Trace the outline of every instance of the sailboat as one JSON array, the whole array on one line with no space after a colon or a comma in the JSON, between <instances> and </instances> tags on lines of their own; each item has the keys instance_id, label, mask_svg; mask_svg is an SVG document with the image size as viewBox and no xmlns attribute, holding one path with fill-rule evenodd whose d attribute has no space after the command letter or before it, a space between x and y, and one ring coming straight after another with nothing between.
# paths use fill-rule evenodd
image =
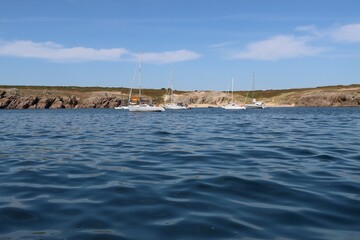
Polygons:
<instances>
[{"instance_id":1,"label":"sailboat","mask_svg":"<svg viewBox=\"0 0 360 240\"><path fill-rule=\"evenodd\" d=\"M168 90L169 89L170 89L168 94L166 94L165 99L165 103L168 96L170 99L170 103L166 104L166 102L164 108L170 110L183 110L190 109L185 106L183 106L179 105L174 102L174 98L173 81L173 69L171 69L170 74L170 81Z\"/></svg>"},{"instance_id":2,"label":"sailboat","mask_svg":"<svg viewBox=\"0 0 360 240\"><path fill-rule=\"evenodd\" d=\"M254 71L253 74L253 78L252 89L253 87L252 92L252 103L248 104L245 104L246 108L249 109L261 109L265 108L265 104L263 102L255 100L257 99L255 98L254 97Z\"/></svg>"},{"instance_id":3,"label":"sailboat","mask_svg":"<svg viewBox=\"0 0 360 240\"><path fill-rule=\"evenodd\" d=\"M234 80L232 77L232 99L230 103L229 104L222 107L223 108L227 110L245 110L246 108L245 106L241 106L234 103L233 85L233 80Z\"/></svg>"},{"instance_id":4,"label":"sailboat","mask_svg":"<svg viewBox=\"0 0 360 240\"><path fill-rule=\"evenodd\" d=\"M141 61L140 56L139 54L139 59L136 73L137 72L139 84L139 91L138 98L134 98L130 99L130 96L129 99L132 100L137 100L135 101L137 102L133 103L130 101L129 100L129 104L128 108L130 112L162 112L166 110L162 107L158 106L153 106L146 103L142 100L141 95Z\"/></svg>"}]
</instances>

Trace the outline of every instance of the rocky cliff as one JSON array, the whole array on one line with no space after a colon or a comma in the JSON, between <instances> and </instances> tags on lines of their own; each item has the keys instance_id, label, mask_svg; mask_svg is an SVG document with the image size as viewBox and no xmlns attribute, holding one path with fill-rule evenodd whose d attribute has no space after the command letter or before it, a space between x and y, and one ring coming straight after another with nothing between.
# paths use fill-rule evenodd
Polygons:
<instances>
[{"instance_id":1,"label":"rocky cliff","mask_svg":"<svg viewBox=\"0 0 360 240\"><path fill-rule=\"evenodd\" d=\"M15 88L9 89L0 89L0 109L49 109L72 108L113 108L127 102L127 95L120 93L120 94L97 92L88 94L81 93L70 95L68 92L64 93L56 91L51 91L47 90L41 91L22 91Z\"/></svg>"},{"instance_id":2,"label":"rocky cliff","mask_svg":"<svg viewBox=\"0 0 360 240\"><path fill-rule=\"evenodd\" d=\"M288 105L310 107L314 107L337 106L360 106L360 87L348 87L348 88L316 89L297 91L279 95L275 97L271 100L267 99L270 105L272 100L277 104L280 105Z\"/></svg>"},{"instance_id":3,"label":"rocky cliff","mask_svg":"<svg viewBox=\"0 0 360 240\"><path fill-rule=\"evenodd\" d=\"M295 105L300 106L360 106L360 92L356 93L348 92L335 92L325 93L321 92L323 93L312 93L304 94L303 96L299 97L295 103Z\"/></svg>"},{"instance_id":4,"label":"rocky cliff","mask_svg":"<svg viewBox=\"0 0 360 240\"><path fill-rule=\"evenodd\" d=\"M232 100L231 99L230 95L222 92L206 91L202 91L204 92L192 92L186 93L179 95L175 95L175 101L178 103L189 105L200 105L204 104L209 105L214 105L219 106L224 105L230 102Z\"/></svg>"}]
</instances>

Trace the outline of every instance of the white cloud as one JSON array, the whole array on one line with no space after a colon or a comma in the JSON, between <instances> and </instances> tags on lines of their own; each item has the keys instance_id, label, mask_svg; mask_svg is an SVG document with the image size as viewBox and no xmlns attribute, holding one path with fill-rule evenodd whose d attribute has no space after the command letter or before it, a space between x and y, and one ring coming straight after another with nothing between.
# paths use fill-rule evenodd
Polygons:
<instances>
[{"instance_id":1,"label":"white cloud","mask_svg":"<svg viewBox=\"0 0 360 240\"><path fill-rule=\"evenodd\" d=\"M300 32L304 32L309 33L316 36L321 36L322 34L317 28L315 25L308 25L304 26L299 26L295 28L295 31Z\"/></svg>"},{"instance_id":2,"label":"white cloud","mask_svg":"<svg viewBox=\"0 0 360 240\"><path fill-rule=\"evenodd\" d=\"M73 62L96 61L132 61L134 58L134 54L123 48L99 49L80 47L75 47L67 48L59 44L52 42L40 42L40 43L29 41L16 41L8 42L0 41L0 56L7 56L25 58L36 58L59 62ZM186 50L177 50L179 51L174 51L155 53L141 53L143 61L157 63L168 63L192 60L200 57L200 55L194 52Z\"/></svg>"},{"instance_id":3,"label":"white cloud","mask_svg":"<svg viewBox=\"0 0 360 240\"><path fill-rule=\"evenodd\" d=\"M299 32L306 32L313 35L314 36L320 38L327 38L333 41L347 43L355 43L360 42L360 24L349 24L347 25L339 26L328 29L320 29L320 30L315 26L314 25L302 26L297 27L295 30Z\"/></svg>"},{"instance_id":4,"label":"white cloud","mask_svg":"<svg viewBox=\"0 0 360 240\"><path fill-rule=\"evenodd\" d=\"M200 58L200 54L191 51L185 50L179 50L175 51L170 51L158 53L155 52L141 53L141 60L142 62L163 63L171 63L176 62L187 61L196 59Z\"/></svg>"},{"instance_id":5,"label":"white cloud","mask_svg":"<svg viewBox=\"0 0 360 240\"><path fill-rule=\"evenodd\" d=\"M73 62L92 61L111 61L120 60L122 56L123 56L129 52L122 48L103 49L99 49L79 47L66 48L62 45L51 42L45 42L37 43L30 41L15 41L11 42L0 43L0 56L7 56L27 58L37 58L44 59L52 61L65 62L69 61Z\"/></svg>"},{"instance_id":6,"label":"white cloud","mask_svg":"<svg viewBox=\"0 0 360 240\"><path fill-rule=\"evenodd\" d=\"M336 53L332 56L352 57L353 55L338 53L341 48L337 45L333 45L336 43L360 43L360 23L344 25L327 29L319 29L314 25L299 26L295 28L295 31L299 33L303 33L303 36L281 35L274 36L268 39L250 43L241 51L234 51L231 55L231 59L271 60L275 60L305 57L320 56L320 54L330 50ZM320 43L324 46L329 46L327 47L317 47L310 44L315 42ZM330 57L328 55L324 57Z\"/></svg>"},{"instance_id":7,"label":"white cloud","mask_svg":"<svg viewBox=\"0 0 360 240\"><path fill-rule=\"evenodd\" d=\"M315 56L324 51L324 48L313 47L308 45L309 38L297 37L285 35L279 35L268 39L248 44L246 48L242 51L233 54L232 57L234 59L241 59L264 60L277 60L282 59L295 58L307 56Z\"/></svg>"},{"instance_id":8,"label":"white cloud","mask_svg":"<svg viewBox=\"0 0 360 240\"><path fill-rule=\"evenodd\" d=\"M229 41L225 42L217 43L209 45L210 48L222 48L228 46L233 45L237 42L232 41Z\"/></svg>"},{"instance_id":9,"label":"white cloud","mask_svg":"<svg viewBox=\"0 0 360 240\"><path fill-rule=\"evenodd\" d=\"M355 43L360 42L360 24L351 24L347 25L341 26L330 32L330 36L334 38L333 39L339 42L351 43Z\"/></svg>"}]
</instances>

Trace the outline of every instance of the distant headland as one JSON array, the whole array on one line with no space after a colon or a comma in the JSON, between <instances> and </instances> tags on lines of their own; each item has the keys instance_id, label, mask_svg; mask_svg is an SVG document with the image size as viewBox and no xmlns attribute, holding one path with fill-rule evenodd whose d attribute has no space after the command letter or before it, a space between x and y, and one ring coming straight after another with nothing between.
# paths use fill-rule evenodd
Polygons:
<instances>
[{"instance_id":1,"label":"distant headland","mask_svg":"<svg viewBox=\"0 0 360 240\"><path fill-rule=\"evenodd\" d=\"M49 109L72 108L113 108L120 105L126 105L128 100L129 88L123 88L84 87L62 86L0 86L0 109ZM263 102L268 107L293 107L302 106L309 107L340 106L360 106L360 84L354 84L345 86L341 85L335 86L328 86L313 88L275 90L257 90L253 92L241 91L234 92L234 96L235 102L240 103L250 102L254 98ZM214 91L175 91L175 102L188 105L192 107L219 107L231 102L231 96L228 92ZM163 105L166 89L143 89L143 97L155 104Z\"/></svg>"}]
</instances>

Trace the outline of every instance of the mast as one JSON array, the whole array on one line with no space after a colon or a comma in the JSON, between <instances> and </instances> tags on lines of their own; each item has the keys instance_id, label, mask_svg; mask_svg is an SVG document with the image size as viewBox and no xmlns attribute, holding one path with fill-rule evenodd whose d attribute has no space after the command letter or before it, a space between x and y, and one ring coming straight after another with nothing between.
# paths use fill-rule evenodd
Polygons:
<instances>
[{"instance_id":1,"label":"mast","mask_svg":"<svg viewBox=\"0 0 360 240\"><path fill-rule=\"evenodd\" d=\"M174 101L173 90L173 69L172 67L170 74L170 102L172 105Z\"/></svg>"},{"instance_id":2,"label":"mast","mask_svg":"<svg viewBox=\"0 0 360 240\"><path fill-rule=\"evenodd\" d=\"M128 100L128 105L130 105L131 97L134 83L138 69L138 65L136 64L134 73L131 83L129 95Z\"/></svg>"},{"instance_id":3,"label":"mast","mask_svg":"<svg viewBox=\"0 0 360 240\"><path fill-rule=\"evenodd\" d=\"M138 65L138 69L139 75L138 73L139 85L139 100L141 105L141 57L139 52Z\"/></svg>"},{"instance_id":4,"label":"mast","mask_svg":"<svg viewBox=\"0 0 360 240\"><path fill-rule=\"evenodd\" d=\"M234 78L232 76L232 103L234 103L234 99L233 86L233 82Z\"/></svg>"},{"instance_id":5,"label":"mast","mask_svg":"<svg viewBox=\"0 0 360 240\"><path fill-rule=\"evenodd\" d=\"M252 88L252 97L254 100L254 72L253 70L253 75Z\"/></svg>"},{"instance_id":6,"label":"mast","mask_svg":"<svg viewBox=\"0 0 360 240\"><path fill-rule=\"evenodd\" d=\"M166 92L166 96L164 100L165 104L166 103L166 99L170 98L170 104L172 105L174 103L174 99L173 84L173 80L174 70L172 65L169 76L169 80L168 85Z\"/></svg>"}]
</instances>

